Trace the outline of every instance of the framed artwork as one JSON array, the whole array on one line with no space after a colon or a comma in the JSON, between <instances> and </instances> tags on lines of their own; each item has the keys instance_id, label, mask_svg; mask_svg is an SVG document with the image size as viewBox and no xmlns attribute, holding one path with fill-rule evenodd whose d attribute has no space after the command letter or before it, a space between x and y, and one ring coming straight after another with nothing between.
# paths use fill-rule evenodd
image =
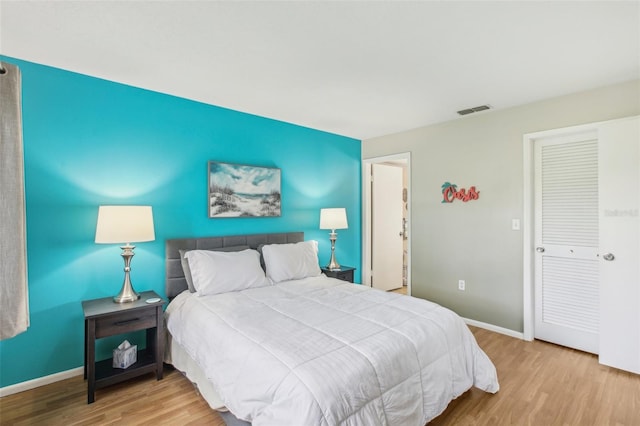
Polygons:
<instances>
[{"instance_id":1,"label":"framed artwork","mask_svg":"<svg viewBox=\"0 0 640 426\"><path fill-rule=\"evenodd\" d=\"M209 161L208 166L208 181L209 218L244 217L281 217L281 170L277 168L253 166Z\"/></svg>"}]
</instances>

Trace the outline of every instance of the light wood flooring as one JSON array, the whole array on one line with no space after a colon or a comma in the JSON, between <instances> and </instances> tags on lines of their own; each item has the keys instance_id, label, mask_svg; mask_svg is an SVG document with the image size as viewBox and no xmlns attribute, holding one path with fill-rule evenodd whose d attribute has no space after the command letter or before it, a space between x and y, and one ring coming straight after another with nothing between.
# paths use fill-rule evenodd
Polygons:
<instances>
[{"instance_id":1,"label":"light wood flooring","mask_svg":"<svg viewBox=\"0 0 640 426\"><path fill-rule=\"evenodd\" d=\"M407 295L407 286L403 286L397 289L392 290L389 292L396 293L406 295Z\"/></svg>"},{"instance_id":2,"label":"light wood flooring","mask_svg":"<svg viewBox=\"0 0 640 426\"><path fill-rule=\"evenodd\" d=\"M487 394L474 388L453 401L442 415L429 425L519 425L550 426L554 425L599 426L612 425L640 426L640 376L599 365L596 356L538 341L527 342L485 330L471 327L478 342L497 367L501 388L496 395ZM198 425L225 426L220 417L212 411L187 380L176 370L167 367L163 381L155 381L153 374L96 391L96 403L86 405L86 384L80 376L0 399L0 425L7 425Z\"/></svg>"}]
</instances>

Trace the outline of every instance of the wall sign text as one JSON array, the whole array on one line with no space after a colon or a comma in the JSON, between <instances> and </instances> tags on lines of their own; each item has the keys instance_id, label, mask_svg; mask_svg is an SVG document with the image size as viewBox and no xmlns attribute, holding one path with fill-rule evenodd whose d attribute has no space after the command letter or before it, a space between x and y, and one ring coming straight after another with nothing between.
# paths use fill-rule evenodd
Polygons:
<instances>
[{"instance_id":1,"label":"wall sign text","mask_svg":"<svg viewBox=\"0 0 640 426\"><path fill-rule=\"evenodd\" d=\"M449 182L445 182L442 186L442 190L443 198L442 203L452 203L455 199L465 202L472 200L477 200L479 197L480 191L477 191L475 186L471 186L468 190L464 188L458 190L457 185Z\"/></svg>"}]
</instances>

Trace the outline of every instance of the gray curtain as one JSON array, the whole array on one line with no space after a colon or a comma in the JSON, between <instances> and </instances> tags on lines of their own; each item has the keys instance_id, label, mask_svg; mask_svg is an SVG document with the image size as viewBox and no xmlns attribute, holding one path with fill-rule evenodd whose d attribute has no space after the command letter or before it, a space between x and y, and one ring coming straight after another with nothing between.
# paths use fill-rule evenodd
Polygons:
<instances>
[{"instance_id":1,"label":"gray curtain","mask_svg":"<svg viewBox=\"0 0 640 426\"><path fill-rule=\"evenodd\" d=\"M21 77L19 67L0 61L0 340L12 337L25 331L29 325L26 255L26 229L23 158L21 105Z\"/></svg>"}]
</instances>

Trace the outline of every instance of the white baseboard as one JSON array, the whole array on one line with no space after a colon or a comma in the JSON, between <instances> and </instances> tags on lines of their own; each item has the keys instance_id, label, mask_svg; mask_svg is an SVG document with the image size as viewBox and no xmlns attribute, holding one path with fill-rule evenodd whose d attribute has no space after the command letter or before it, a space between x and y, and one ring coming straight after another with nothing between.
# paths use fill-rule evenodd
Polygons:
<instances>
[{"instance_id":1,"label":"white baseboard","mask_svg":"<svg viewBox=\"0 0 640 426\"><path fill-rule=\"evenodd\" d=\"M501 327L486 323L470 319L463 318L466 324L502 334L519 339L524 340L524 332L519 332Z\"/></svg>"},{"instance_id":2,"label":"white baseboard","mask_svg":"<svg viewBox=\"0 0 640 426\"><path fill-rule=\"evenodd\" d=\"M73 369L38 378L8 386L0 388L0 397L8 396L17 393L25 391L56 382L84 374L84 367L79 367Z\"/></svg>"}]
</instances>

